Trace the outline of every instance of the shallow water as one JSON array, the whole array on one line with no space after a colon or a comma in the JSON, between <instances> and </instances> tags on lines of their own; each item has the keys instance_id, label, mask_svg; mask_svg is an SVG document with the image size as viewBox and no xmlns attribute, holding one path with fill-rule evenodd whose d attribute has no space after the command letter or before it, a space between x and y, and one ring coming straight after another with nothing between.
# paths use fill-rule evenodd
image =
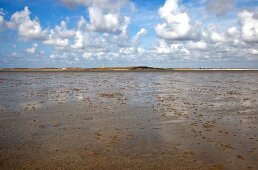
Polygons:
<instances>
[{"instance_id":1,"label":"shallow water","mask_svg":"<svg viewBox=\"0 0 258 170\"><path fill-rule=\"evenodd\" d=\"M60 168L102 168L111 169L115 168L144 169L154 168L161 169L168 167L172 169L254 169L258 168L258 139L257 135L258 115L258 72L246 71L204 71L192 72L187 72L0 72L0 168L8 169Z\"/></svg>"}]
</instances>

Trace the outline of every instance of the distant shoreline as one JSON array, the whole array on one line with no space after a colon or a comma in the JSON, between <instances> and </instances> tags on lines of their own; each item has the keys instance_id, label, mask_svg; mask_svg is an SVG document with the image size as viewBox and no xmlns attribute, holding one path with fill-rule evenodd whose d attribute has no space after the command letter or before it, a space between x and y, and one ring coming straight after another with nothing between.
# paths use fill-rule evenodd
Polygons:
<instances>
[{"instance_id":1,"label":"distant shoreline","mask_svg":"<svg viewBox=\"0 0 258 170\"><path fill-rule=\"evenodd\" d=\"M110 67L90 68L80 68L76 67L60 68L0 68L0 72L77 72L75 71L81 72L85 71L86 72L96 72L115 71L161 71L258 71L258 69L237 68L159 68L142 66L138 66L136 67Z\"/></svg>"}]
</instances>

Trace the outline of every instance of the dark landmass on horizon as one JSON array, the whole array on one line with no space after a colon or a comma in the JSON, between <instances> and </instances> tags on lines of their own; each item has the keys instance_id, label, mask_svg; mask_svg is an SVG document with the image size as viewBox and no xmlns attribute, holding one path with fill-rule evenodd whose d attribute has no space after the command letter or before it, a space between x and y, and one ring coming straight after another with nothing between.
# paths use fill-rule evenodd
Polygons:
<instances>
[{"instance_id":1,"label":"dark landmass on horizon","mask_svg":"<svg viewBox=\"0 0 258 170\"><path fill-rule=\"evenodd\" d=\"M240 68L160 68L156 67L138 66L134 66L130 67L107 67L89 68L71 67L57 68L53 67L45 68L0 68L0 71L4 72L5 71L29 71L200 71L220 71L218 70L226 71L224 70L233 71L246 71L244 70L258 71L258 69Z\"/></svg>"}]
</instances>

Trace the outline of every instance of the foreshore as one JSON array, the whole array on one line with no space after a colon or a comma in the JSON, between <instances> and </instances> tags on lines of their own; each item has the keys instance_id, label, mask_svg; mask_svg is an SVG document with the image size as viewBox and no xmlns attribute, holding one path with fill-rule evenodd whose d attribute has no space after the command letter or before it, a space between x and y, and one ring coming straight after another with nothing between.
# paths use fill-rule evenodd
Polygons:
<instances>
[{"instance_id":1,"label":"foreshore","mask_svg":"<svg viewBox=\"0 0 258 170\"><path fill-rule=\"evenodd\" d=\"M258 169L258 138L257 134L258 122L258 72L254 71L227 72L214 71L158 72L119 72L62 72L4 72L0 72L0 169L137 169L210 170Z\"/></svg>"}]
</instances>

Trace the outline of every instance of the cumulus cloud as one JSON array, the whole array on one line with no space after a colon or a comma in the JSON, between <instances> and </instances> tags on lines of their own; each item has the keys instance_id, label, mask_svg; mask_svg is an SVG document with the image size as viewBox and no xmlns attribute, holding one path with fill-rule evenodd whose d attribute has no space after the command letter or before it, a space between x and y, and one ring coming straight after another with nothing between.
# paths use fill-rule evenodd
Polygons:
<instances>
[{"instance_id":1,"label":"cumulus cloud","mask_svg":"<svg viewBox=\"0 0 258 170\"><path fill-rule=\"evenodd\" d=\"M69 40L67 38L63 39L60 38L55 36L55 34L53 30L50 31L50 36L49 34L47 40L43 41L44 44L49 45L57 46L62 47L67 47L69 44Z\"/></svg>"},{"instance_id":2,"label":"cumulus cloud","mask_svg":"<svg viewBox=\"0 0 258 170\"><path fill-rule=\"evenodd\" d=\"M241 28L241 34L244 41L250 43L258 43L258 17L257 19L256 14L245 10L241 12L238 15Z\"/></svg>"},{"instance_id":3,"label":"cumulus cloud","mask_svg":"<svg viewBox=\"0 0 258 170\"><path fill-rule=\"evenodd\" d=\"M256 55L258 55L258 50L256 49L252 49L251 52L251 54Z\"/></svg>"},{"instance_id":4,"label":"cumulus cloud","mask_svg":"<svg viewBox=\"0 0 258 170\"><path fill-rule=\"evenodd\" d=\"M81 28L82 30L85 25L86 27L86 23L87 23L84 17L82 15L77 23L77 28L81 30Z\"/></svg>"},{"instance_id":5,"label":"cumulus cloud","mask_svg":"<svg viewBox=\"0 0 258 170\"><path fill-rule=\"evenodd\" d=\"M234 10L235 6L235 4L234 0L209 0L206 8L207 11L214 14L218 17L225 16L225 15L233 10Z\"/></svg>"},{"instance_id":6,"label":"cumulus cloud","mask_svg":"<svg viewBox=\"0 0 258 170\"><path fill-rule=\"evenodd\" d=\"M83 58L87 60L92 59L93 56L91 52L84 52L83 54Z\"/></svg>"},{"instance_id":7,"label":"cumulus cloud","mask_svg":"<svg viewBox=\"0 0 258 170\"><path fill-rule=\"evenodd\" d=\"M118 14L114 13L110 13L104 14L102 10L100 8L94 7L90 7L89 10L90 24L88 25L88 29L93 31L100 32L120 32L121 30L119 29L121 22L120 16Z\"/></svg>"},{"instance_id":8,"label":"cumulus cloud","mask_svg":"<svg viewBox=\"0 0 258 170\"><path fill-rule=\"evenodd\" d=\"M164 54L172 54L176 56L179 56L183 54L184 55L189 55L190 53L191 52L187 49L185 47L183 43L176 43L170 44L168 43L164 40L159 40L157 45L153 48L152 52L157 55Z\"/></svg>"},{"instance_id":9,"label":"cumulus cloud","mask_svg":"<svg viewBox=\"0 0 258 170\"><path fill-rule=\"evenodd\" d=\"M28 6L23 10L15 12L11 17L10 21L6 22L0 12L0 31L2 23L10 28L18 31L17 33L21 38L34 40L45 45L49 45L45 55L49 61L57 61L69 63L74 62L80 63L81 60L96 61L95 63L110 61L114 62L137 61L151 61L149 62L173 60L182 61L192 59L198 61L210 59L227 60L234 58L257 58L257 21L258 17L257 13L246 11L239 12L239 25L229 23L222 26L217 23L212 24L213 20L210 20L202 25L201 23L192 19L189 14L190 10L184 10L184 6L180 5L181 0L167 0L163 6L158 11L159 15L152 23L147 25L140 29L133 36L129 26L131 18L121 15L124 13L129 14L121 9L127 1L120 4L115 0L59 0L66 5L82 5L86 7L89 14L86 19L81 16L71 27L68 20L62 21L57 25L46 28L42 28L38 18L31 18ZM145 28L148 28L151 24L154 28L158 37L156 40L152 35L147 38L153 42L140 41L149 33ZM36 56L41 54L37 44L34 44L29 48L23 51ZM111 2L118 3L118 6L112 7ZM132 17L132 23L136 19ZM24 33L25 27L28 32ZM197 17L195 12L193 17ZM156 20L161 18L161 22ZM141 43L146 43L141 47ZM222 13L217 16L223 16ZM51 51L52 55L48 52Z\"/></svg>"},{"instance_id":10,"label":"cumulus cloud","mask_svg":"<svg viewBox=\"0 0 258 170\"><path fill-rule=\"evenodd\" d=\"M61 21L60 25L57 25L55 28L56 35L57 33L59 37L64 38L69 38L74 36L75 35L75 31L74 29L70 29L70 31L67 27L67 23L65 21Z\"/></svg>"},{"instance_id":11,"label":"cumulus cloud","mask_svg":"<svg viewBox=\"0 0 258 170\"><path fill-rule=\"evenodd\" d=\"M134 52L134 48L132 47L128 47L124 48L120 48L119 53L127 55L135 53Z\"/></svg>"},{"instance_id":12,"label":"cumulus cloud","mask_svg":"<svg viewBox=\"0 0 258 170\"><path fill-rule=\"evenodd\" d=\"M182 11L179 6L179 0L166 0L164 6L159 9L159 12L160 18L164 20L165 22L156 26L155 29L158 36L163 39L174 40L189 40L198 38L199 32L197 28L201 25L197 22L192 25L191 20L187 12Z\"/></svg>"},{"instance_id":13,"label":"cumulus cloud","mask_svg":"<svg viewBox=\"0 0 258 170\"><path fill-rule=\"evenodd\" d=\"M60 0L60 2L68 6L73 6L80 5L84 6L88 8L89 17L90 21L87 25L88 25L88 30L98 32L105 32L109 33L110 32L119 34L121 31L121 25L125 22L126 18L120 16L120 9L125 6L129 4L129 0Z\"/></svg>"},{"instance_id":14,"label":"cumulus cloud","mask_svg":"<svg viewBox=\"0 0 258 170\"><path fill-rule=\"evenodd\" d=\"M122 46L128 46L129 41L128 38L129 40L128 35L128 26L130 22L130 18L129 17L125 17L124 20L123 24L120 27L120 33L116 35L115 35L111 38L111 42L117 45Z\"/></svg>"},{"instance_id":15,"label":"cumulus cloud","mask_svg":"<svg viewBox=\"0 0 258 170\"><path fill-rule=\"evenodd\" d=\"M84 39L83 32L78 30L79 31L76 31L75 39L75 43L72 45L71 46L72 48L77 49L83 49L84 47Z\"/></svg>"},{"instance_id":16,"label":"cumulus cloud","mask_svg":"<svg viewBox=\"0 0 258 170\"><path fill-rule=\"evenodd\" d=\"M140 41L141 37L145 36L147 34L147 30L145 28L141 28L136 34L133 39L134 40L132 40L134 45L138 45L139 41Z\"/></svg>"},{"instance_id":17,"label":"cumulus cloud","mask_svg":"<svg viewBox=\"0 0 258 170\"><path fill-rule=\"evenodd\" d=\"M36 54L37 49L38 45L39 44L34 43L31 48L27 48L26 51L27 53L32 54Z\"/></svg>"},{"instance_id":18,"label":"cumulus cloud","mask_svg":"<svg viewBox=\"0 0 258 170\"><path fill-rule=\"evenodd\" d=\"M222 31L221 30L219 26L217 25L211 24L203 31L203 35L202 38L208 42L211 43L224 43L228 41L229 39L230 34L233 34L233 28L230 30L228 30L228 37L225 35L226 33Z\"/></svg>"},{"instance_id":19,"label":"cumulus cloud","mask_svg":"<svg viewBox=\"0 0 258 170\"><path fill-rule=\"evenodd\" d=\"M84 6L88 8L89 19L90 19L89 23L87 24L88 30L96 32L105 32L110 33L110 32L119 34L121 31L121 24L122 26L126 19L127 18L120 16L120 10L127 5L130 5L129 0L61 0L59 1L67 6L75 6L79 5Z\"/></svg>"},{"instance_id":20,"label":"cumulus cloud","mask_svg":"<svg viewBox=\"0 0 258 170\"><path fill-rule=\"evenodd\" d=\"M83 6L87 8L89 21L87 21L82 17L77 23L77 29L73 38L68 39L64 42L59 44L69 48L63 48L63 49L77 53L85 59L90 59L91 60L94 58L100 60L110 60L114 57L119 57L119 50L121 47L126 48L130 48L132 42L128 36L128 26L130 22L130 17L121 14L121 10L122 8L133 4L128 0L61 0L59 1L67 6L71 6L73 7L78 5ZM142 35L139 35L138 40ZM71 40L72 44L69 44Z\"/></svg>"},{"instance_id":21,"label":"cumulus cloud","mask_svg":"<svg viewBox=\"0 0 258 170\"><path fill-rule=\"evenodd\" d=\"M203 50L207 48L207 44L204 42L199 41L201 42L195 42L191 41L187 43L186 46L187 48L192 49L198 49Z\"/></svg>"},{"instance_id":22,"label":"cumulus cloud","mask_svg":"<svg viewBox=\"0 0 258 170\"><path fill-rule=\"evenodd\" d=\"M220 43L225 42L225 40L224 36L216 32L212 32L210 36L211 41L215 43Z\"/></svg>"},{"instance_id":23,"label":"cumulus cloud","mask_svg":"<svg viewBox=\"0 0 258 170\"><path fill-rule=\"evenodd\" d=\"M73 29L68 29L67 27L67 23L65 21L61 21L60 25L56 25L54 29L50 29L50 31L43 42L44 44L49 45L57 46L62 47L68 47L69 45L69 38L74 37L76 33L77 32Z\"/></svg>"},{"instance_id":24,"label":"cumulus cloud","mask_svg":"<svg viewBox=\"0 0 258 170\"><path fill-rule=\"evenodd\" d=\"M25 5L24 10L15 12L11 17L10 21L8 23L7 21L7 26L12 29L17 29L18 31L19 36L24 39L41 39L45 37L46 31L42 30L39 20L37 18L35 19L31 19L30 16L31 12L30 12L28 7L26 6Z\"/></svg>"},{"instance_id":25,"label":"cumulus cloud","mask_svg":"<svg viewBox=\"0 0 258 170\"><path fill-rule=\"evenodd\" d=\"M239 33L238 28L236 27L231 27L227 30L226 35L229 37L236 37Z\"/></svg>"}]
</instances>

